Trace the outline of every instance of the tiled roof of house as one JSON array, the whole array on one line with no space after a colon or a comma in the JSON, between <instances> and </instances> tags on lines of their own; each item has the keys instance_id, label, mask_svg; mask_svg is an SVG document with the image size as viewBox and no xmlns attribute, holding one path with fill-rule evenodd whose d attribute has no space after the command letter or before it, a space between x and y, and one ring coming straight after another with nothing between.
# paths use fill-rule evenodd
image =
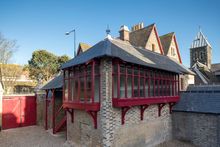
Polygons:
<instances>
[{"instance_id":1,"label":"tiled roof of house","mask_svg":"<svg viewBox=\"0 0 220 147\"><path fill-rule=\"evenodd\" d=\"M63 84L63 75L64 74L60 73L58 75L49 81L40 89L45 90L57 89L62 88Z\"/></svg>"},{"instance_id":2,"label":"tiled roof of house","mask_svg":"<svg viewBox=\"0 0 220 147\"><path fill-rule=\"evenodd\" d=\"M81 48L83 52L89 49L91 46L85 43L81 43L83 42L79 43L79 45Z\"/></svg>"},{"instance_id":3,"label":"tiled roof of house","mask_svg":"<svg viewBox=\"0 0 220 147\"><path fill-rule=\"evenodd\" d=\"M173 111L190 112L205 113L209 113L220 114L220 85L206 85L204 86L189 86L186 92L182 92L180 95L180 101L174 106Z\"/></svg>"},{"instance_id":4,"label":"tiled roof of house","mask_svg":"<svg viewBox=\"0 0 220 147\"><path fill-rule=\"evenodd\" d=\"M193 74L191 71L182 65L172 60L166 56L147 50L148 49L137 48L125 41L123 41L119 39L113 39L109 37L99 42L88 50L69 61L65 63L61 66L62 69L73 66L85 63L90 60L96 58L103 57L105 56L118 58L122 60L127 62L145 66L164 70L173 72L178 73L182 73Z\"/></svg>"},{"instance_id":5,"label":"tiled roof of house","mask_svg":"<svg viewBox=\"0 0 220 147\"><path fill-rule=\"evenodd\" d=\"M172 40L174 33L175 32L171 32L171 33L166 34L162 36L160 36L160 39L164 50L164 54L167 55L170 47L171 45Z\"/></svg>"},{"instance_id":6,"label":"tiled roof of house","mask_svg":"<svg viewBox=\"0 0 220 147\"><path fill-rule=\"evenodd\" d=\"M133 46L145 48L147 42L150 36L151 32L152 32L155 25L156 24L152 24L148 26L141 29L130 32L129 36L129 40L130 42Z\"/></svg>"}]
</instances>

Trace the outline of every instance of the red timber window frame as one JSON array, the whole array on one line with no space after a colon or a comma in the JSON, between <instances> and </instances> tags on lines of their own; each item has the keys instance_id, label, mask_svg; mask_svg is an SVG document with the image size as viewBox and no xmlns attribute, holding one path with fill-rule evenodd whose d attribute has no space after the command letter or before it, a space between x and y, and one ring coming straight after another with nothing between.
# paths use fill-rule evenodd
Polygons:
<instances>
[{"instance_id":1,"label":"red timber window frame","mask_svg":"<svg viewBox=\"0 0 220 147\"><path fill-rule=\"evenodd\" d=\"M156 104L158 105L158 116L160 116L162 107L167 103L169 104L171 113L172 106L179 100L179 75L175 73L157 69L151 68L147 68L139 65L127 63L122 61L118 59L113 59L112 64L112 96L113 106L116 107L122 108L122 124L124 124L124 118L127 111L133 106L139 106L141 114L141 120L143 120L144 111L149 105Z\"/></svg>"},{"instance_id":2,"label":"red timber window frame","mask_svg":"<svg viewBox=\"0 0 220 147\"><path fill-rule=\"evenodd\" d=\"M97 128L97 113L100 109L100 83L100 61L98 60L93 60L89 62L88 63L75 66L64 69L64 76L63 97L63 107L68 111L66 112L71 112L70 109L75 110L73 109L85 110L92 118L94 122L94 127Z\"/></svg>"}]
</instances>

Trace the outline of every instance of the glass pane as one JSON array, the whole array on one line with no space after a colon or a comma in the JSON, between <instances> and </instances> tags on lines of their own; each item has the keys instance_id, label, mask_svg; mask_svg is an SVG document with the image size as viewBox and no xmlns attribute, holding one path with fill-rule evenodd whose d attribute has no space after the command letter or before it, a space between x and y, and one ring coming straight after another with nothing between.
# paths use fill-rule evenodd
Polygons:
<instances>
[{"instance_id":1,"label":"glass pane","mask_svg":"<svg viewBox=\"0 0 220 147\"><path fill-rule=\"evenodd\" d=\"M140 97L144 97L144 78L140 78Z\"/></svg>"},{"instance_id":2,"label":"glass pane","mask_svg":"<svg viewBox=\"0 0 220 147\"><path fill-rule=\"evenodd\" d=\"M169 82L170 81L166 80L166 94L164 95L169 96L170 95L169 86Z\"/></svg>"},{"instance_id":3,"label":"glass pane","mask_svg":"<svg viewBox=\"0 0 220 147\"><path fill-rule=\"evenodd\" d=\"M75 67L75 74L78 75L79 73L79 67L77 67L79 66Z\"/></svg>"},{"instance_id":4,"label":"glass pane","mask_svg":"<svg viewBox=\"0 0 220 147\"><path fill-rule=\"evenodd\" d=\"M127 78L127 97L130 98L132 97L132 78L133 77L129 76Z\"/></svg>"},{"instance_id":5,"label":"glass pane","mask_svg":"<svg viewBox=\"0 0 220 147\"><path fill-rule=\"evenodd\" d=\"M84 101L84 78L80 78L80 101Z\"/></svg>"},{"instance_id":6,"label":"glass pane","mask_svg":"<svg viewBox=\"0 0 220 147\"><path fill-rule=\"evenodd\" d=\"M120 79L120 98L125 98L125 76L121 76Z\"/></svg>"},{"instance_id":7,"label":"glass pane","mask_svg":"<svg viewBox=\"0 0 220 147\"><path fill-rule=\"evenodd\" d=\"M69 74L68 70L65 70L64 75L65 73L65 78L68 78L68 72Z\"/></svg>"},{"instance_id":8,"label":"glass pane","mask_svg":"<svg viewBox=\"0 0 220 147\"><path fill-rule=\"evenodd\" d=\"M87 76L86 83L86 97L88 102L91 102L91 86L92 88L91 84L92 86L91 81L91 76Z\"/></svg>"},{"instance_id":9,"label":"glass pane","mask_svg":"<svg viewBox=\"0 0 220 147\"><path fill-rule=\"evenodd\" d=\"M75 83L74 79L71 79L71 85L72 83L71 88L71 96L73 101L75 101L76 100L74 96Z\"/></svg>"},{"instance_id":10,"label":"glass pane","mask_svg":"<svg viewBox=\"0 0 220 147\"><path fill-rule=\"evenodd\" d=\"M127 66L127 74L130 74L131 76L132 72L132 67L131 66Z\"/></svg>"},{"instance_id":11,"label":"glass pane","mask_svg":"<svg viewBox=\"0 0 220 147\"><path fill-rule=\"evenodd\" d=\"M178 90L179 84L178 86L178 81L176 81L176 93L174 94L178 95Z\"/></svg>"},{"instance_id":12,"label":"glass pane","mask_svg":"<svg viewBox=\"0 0 220 147\"><path fill-rule=\"evenodd\" d=\"M173 82L171 80L170 85L170 96L173 96L173 85L172 84Z\"/></svg>"},{"instance_id":13,"label":"glass pane","mask_svg":"<svg viewBox=\"0 0 220 147\"><path fill-rule=\"evenodd\" d=\"M126 70L124 65L120 65L120 73L125 74Z\"/></svg>"},{"instance_id":14,"label":"glass pane","mask_svg":"<svg viewBox=\"0 0 220 147\"><path fill-rule=\"evenodd\" d=\"M160 85L159 83L160 89L160 96L164 96L165 85L163 80L160 80Z\"/></svg>"},{"instance_id":15,"label":"glass pane","mask_svg":"<svg viewBox=\"0 0 220 147\"><path fill-rule=\"evenodd\" d=\"M148 90L148 79L146 77L145 82L145 97L149 97Z\"/></svg>"},{"instance_id":16,"label":"glass pane","mask_svg":"<svg viewBox=\"0 0 220 147\"><path fill-rule=\"evenodd\" d=\"M143 68L140 68L140 75L143 76L144 76L144 72L145 72Z\"/></svg>"},{"instance_id":17,"label":"glass pane","mask_svg":"<svg viewBox=\"0 0 220 147\"><path fill-rule=\"evenodd\" d=\"M68 100L68 80L65 80L64 91L64 96L65 100Z\"/></svg>"},{"instance_id":18,"label":"glass pane","mask_svg":"<svg viewBox=\"0 0 220 147\"><path fill-rule=\"evenodd\" d=\"M100 66L97 64L95 64L95 74L99 74L100 72Z\"/></svg>"},{"instance_id":19,"label":"glass pane","mask_svg":"<svg viewBox=\"0 0 220 147\"><path fill-rule=\"evenodd\" d=\"M138 75L139 73L138 67L134 67L134 75Z\"/></svg>"},{"instance_id":20,"label":"glass pane","mask_svg":"<svg viewBox=\"0 0 220 147\"><path fill-rule=\"evenodd\" d=\"M87 66L87 75L91 75L91 64L90 64L88 65Z\"/></svg>"},{"instance_id":21,"label":"glass pane","mask_svg":"<svg viewBox=\"0 0 220 147\"><path fill-rule=\"evenodd\" d=\"M69 87L70 85L68 92L69 90L69 94L68 101L72 101L72 89L71 91L72 87L72 83L71 80L73 79L68 79L70 80Z\"/></svg>"},{"instance_id":22,"label":"glass pane","mask_svg":"<svg viewBox=\"0 0 220 147\"><path fill-rule=\"evenodd\" d=\"M154 82L152 78L150 81L150 96L153 97L154 95L154 90L153 85L154 87Z\"/></svg>"},{"instance_id":23,"label":"glass pane","mask_svg":"<svg viewBox=\"0 0 220 147\"><path fill-rule=\"evenodd\" d=\"M81 66L79 72L79 76L83 76L85 71L85 67L83 66Z\"/></svg>"},{"instance_id":24,"label":"glass pane","mask_svg":"<svg viewBox=\"0 0 220 147\"><path fill-rule=\"evenodd\" d=\"M70 72L70 77L73 77L74 74L72 73L74 73L72 68Z\"/></svg>"},{"instance_id":25,"label":"glass pane","mask_svg":"<svg viewBox=\"0 0 220 147\"><path fill-rule=\"evenodd\" d=\"M95 96L94 94L94 100L95 102L99 102L99 96L100 82L100 78L101 77L97 76L95 78L95 84L94 82L95 87L94 92Z\"/></svg>"},{"instance_id":26,"label":"glass pane","mask_svg":"<svg viewBox=\"0 0 220 147\"><path fill-rule=\"evenodd\" d=\"M158 87L158 80L155 80L155 96L158 96L159 89L158 91L159 88Z\"/></svg>"},{"instance_id":27,"label":"glass pane","mask_svg":"<svg viewBox=\"0 0 220 147\"><path fill-rule=\"evenodd\" d=\"M117 75L113 76L113 84L114 92L113 97L116 98L117 98L117 76L115 76Z\"/></svg>"},{"instance_id":28,"label":"glass pane","mask_svg":"<svg viewBox=\"0 0 220 147\"><path fill-rule=\"evenodd\" d=\"M151 70L150 72L150 77L153 78L154 78L154 74Z\"/></svg>"},{"instance_id":29,"label":"glass pane","mask_svg":"<svg viewBox=\"0 0 220 147\"><path fill-rule=\"evenodd\" d=\"M134 77L134 88L133 86L134 90L134 97L139 97L138 90L138 77Z\"/></svg>"},{"instance_id":30,"label":"glass pane","mask_svg":"<svg viewBox=\"0 0 220 147\"><path fill-rule=\"evenodd\" d=\"M117 68L118 70L117 66L119 66L117 64L113 64L113 73L118 73Z\"/></svg>"},{"instance_id":31,"label":"glass pane","mask_svg":"<svg viewBox=\"0 0 220 147\"><path fill-rule=\"evenodd\" d=\"M78 98L78 80L76 79L73 81L75 82L74 86L75 84L74 91L74 99L77 100Z\"/></svg>"}]
</instances>

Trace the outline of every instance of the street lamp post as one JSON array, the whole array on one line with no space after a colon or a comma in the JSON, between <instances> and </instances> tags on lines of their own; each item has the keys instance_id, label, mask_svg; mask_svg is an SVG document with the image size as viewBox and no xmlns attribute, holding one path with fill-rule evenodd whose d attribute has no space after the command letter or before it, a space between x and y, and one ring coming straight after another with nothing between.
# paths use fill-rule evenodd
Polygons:
<instances>
[{"instance_id":1,"label":"street lamp post","mask_svg":"<svg viewBox=\"0 0 220 147\"><path fill-rule=\"evenodd\" d=\"M74 29L70 31L65 33L65 35L71 35L69 34L74 33L74 58L76 55L76 30Z\"/></svg>"}]
</instances>

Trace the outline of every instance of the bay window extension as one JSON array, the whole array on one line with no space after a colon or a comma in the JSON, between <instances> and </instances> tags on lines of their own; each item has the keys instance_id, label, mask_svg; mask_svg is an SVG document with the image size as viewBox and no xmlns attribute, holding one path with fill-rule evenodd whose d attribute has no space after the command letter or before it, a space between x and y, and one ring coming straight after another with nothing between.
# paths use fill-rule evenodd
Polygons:
<instances>
[{"instance_id":1,"label":"bay window extension","mask_svg":"<svg viewBox=\"0 0 220 147\"><path fill-rule=\"evenodd\" d=\"M64 107L74 109L83 109L87 111L98 111L100 108L100 72L99 65L100 67L99 61L94 61L94 60L86 64L74 66L66 69L64 69L64 92L63 103Z\"/></svg>"},{"instance_id":2,"label":"bay window extension","mask_svg":"<svg viewBox=\"0 0 220 147\"><path fill-rule=\"evenodd\" d=\"M113 106L116 107L122 108L122 124L124 124L124 117L126 112L133 106L140 106L141 113L141 117L143 120L143 113L144 107L146 109L149 105L156 104L158 105L158 114L160 117L162 107L167 103L169 104L170 112L171 112L172 107L179 99L179 75L175 73L157 69L155 69L148 67L144 67L140 65L131 64L115 59L112 64L112 98Z\"/></svg>"}]
</instances>

